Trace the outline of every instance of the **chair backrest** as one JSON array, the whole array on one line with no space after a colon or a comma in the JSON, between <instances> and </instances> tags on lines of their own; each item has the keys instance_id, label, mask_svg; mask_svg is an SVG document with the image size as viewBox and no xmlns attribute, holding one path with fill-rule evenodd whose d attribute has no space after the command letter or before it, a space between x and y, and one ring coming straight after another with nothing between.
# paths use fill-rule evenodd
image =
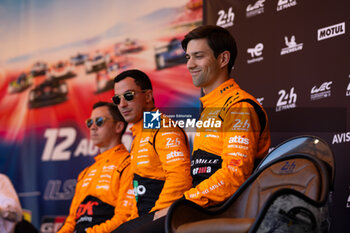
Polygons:
<instances>
[{"instance_id":1,"label":"chair backrest","mask_svg":"<svg viewBox=\"0 0 350 233\"><path fill-rule=\"evenodd\" d=\"M290 154L274 160L268 163L255 172L237 191L218 211L220 216L234 218L255 218L265 202L275 191L285 188L297 190L315 201L325 203L327 198L329 187L329 177L326 165L315 157L303 154Z\"/></svg>"},{"instance_id":2,"label":"chair backrest","mask_svg":"<svg viewBox=\"0 0 350 233\"><path fill-rule=\"evenodd\" d=\"M255 171L260 169L270 162L274 160L282 157L287 155L299 153L300 154L306 154L314 157L322 161L326 164L329 171L330 177L330 185L333 186L334 177L335 169L334 156L332 151L329 145L322 139L318 137L310 135L303 135L294 137L283 142L274 148L260 163L257 167Z\"/></svg>"},{"instance_id":3,"label":"chair backrest","mask_svg":"<svg viewBox=\"0 0 350 233\"><path fill-rule=\"evenodd\" d=\"M281 144L265 157L257 168L253 173L229 199L219 206L209 208L202 208L187 200L180 200L174 203L170 209L167 216L167 232L177 232L178 226L187 226L202 219L225 219L229 218L246 219L255 219L260 216L259 212L265 208L266 201L272 196L283 191L293 189L300 193L305 195L306 199L313 201L319 206L326 205L329 192L330 192L334 177L334 159L333 154L327 143L317 137L311 136L300 136L289 140ZM199 232L195 228L193 232Z\"/></svg>"}]
</instances>

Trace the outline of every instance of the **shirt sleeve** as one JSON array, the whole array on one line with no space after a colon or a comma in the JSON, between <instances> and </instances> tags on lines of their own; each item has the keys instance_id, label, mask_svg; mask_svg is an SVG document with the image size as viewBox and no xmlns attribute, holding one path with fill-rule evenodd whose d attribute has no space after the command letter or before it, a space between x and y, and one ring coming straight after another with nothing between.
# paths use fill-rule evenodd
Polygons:
<instances>
[{"instance_id":1,"label":"shirt sleeve","mask_svg":"<svg viewBox=\"0 0 350 233\"><path fill-rule=\"evenodd\" d=\"M174 128L174 131L170 132L167 130L161 130L157 133L155 143L155 147L157 152L159 156L162 167L166 174L165 182L162 190L157 201L151 211L159 210L165 208L169 206L176 200L182 197L184 192L190 188L192 184L192 178L190 172L190 153L187 138L184 132L178 128Z\"/></svg>"},{"instance_id":2,"label":"shirt sleeve","mask_svg":"<svg viewBox=\"0 0 350 233\"><path fill-rule=\"evenodd\" d=\"M113 218L102 223L94 226L86 230L87 233L93 233L110 232L117 228L123 223L137 217L135 196L133 190L132 181L133 175L131 171L129 164L123 171L122 173L114 183L116 187L119 187L116 193L117 197L115 209Z\"/></svg>"},{"instance_id":3,"label":"shirt sleeve","mask_svg":"<svg viewBox=\"0 0 350 233\"><path fill-rule=\"evenodd\" d=\"M221 154L222 162L221 168L219 169L207 179L198 184L196 187L192 188L184 194L185 198L199 205L204 207L217 204L229 198L245 181L250 175L253 169L255 156L257 152L260 134L260 125L258 116L253 107L249 104L245 102L240 102L232 106L225 112L223 122L223 130L221 134L223 138L223 142Z\"/></svg>"},{"instance_id":4,"label":"shirt sleeve","mask_svg":"<svg viewBox=\"0 0 350 233\"><path fill-rule=\"evenodd\" d=\"M74 232L74 227L75 229L76 222L75 218L77 209L80 203L78 203L78 197L80 194L80 190L79 188L84 176L88 168L85 168L79 175L77 181L75 192L74 196L72 200L69 212L69 214L65 220L64 225L59 229L57 233L70 233Z\"/></svg>"}]
</instances>

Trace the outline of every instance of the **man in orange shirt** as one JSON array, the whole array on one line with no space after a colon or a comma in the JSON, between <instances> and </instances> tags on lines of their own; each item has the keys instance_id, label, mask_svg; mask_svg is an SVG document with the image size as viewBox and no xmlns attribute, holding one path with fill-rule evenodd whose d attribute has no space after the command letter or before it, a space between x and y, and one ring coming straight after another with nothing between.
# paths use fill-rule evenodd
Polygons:
<instances>
[{"instance_id":1,"label":"man in orange shirt","mask_svg":"<svg viewBox=\"0 0 350 233\"><path fill-rule=\"evenodd\" d=\"M182 129L178 127L162 127L161 121L169 122L170 119L162 115L155 106L151 82L148 76L143 72L139 70L127 70L118 75L115 79L113 102L117 105L121 113L127 122L133 123L132 131L134 138L131 150L131 165L134 176L134 187L137 203L138 213L140 217L124 224L118 228L115 232L133 232L133 229L147 222L152 222L154 215L157 215L159 210L166 209L176 200L182 197L184 192L190 188L192 184L190 172L190 151L186 135ZM142 121L146 119L147 113L151 118L149 124L156 124L158 125L150 129L145 129L148 125Z\"/></svg>"},{"instance_id":2,"label":"man in orange shirt","mask_svg":"<svg viewBox=\"0 0 350 233\"><path fill-rule=\"evenodd\" d=\"M222 203L230 197L244 182L249 177L253 170L255 160L263 158L267 154L270 144L270 135L267 116L266 112L255 98L240 88L238 84L229 75L234 64L237 53L235 40L226 29L216 26L208 25L198 27L187 34L182 42L183 49L186 51L187 67L192 77L193 84L203 90L204 96L200 98L203 105L200 120L205 121L210 119L214 122L220 122L212 127L198 129L195 135L191 163L191 172L193 180L193 187L184 193L184 198L204 207L209 207ZM137 229L134 233L149 232L156 233L165 231L165 216Z\"/></svg>"},{"instance_id":3,"label":"man in orange shirt","mask_svg":"<svg viewBox=\"0 0 350 233\"><path fill-rule=\"evenodd\" d=\"M94 104L90 119L86 119L86 124L90 131L90 137L94 144L99 148L101 153L95 157L95 163L88 167L79 174L76 187L75 194L72 201L69 214L64 224L57 233L105 233L110 232L121 224L135 217L132 210L136 204L132 184L132 175L130 167L130 157L129 153L121 142L121 138L126 128L127 124L114 104L105 102L98 102Z\"/></svg>"}]
</instances>

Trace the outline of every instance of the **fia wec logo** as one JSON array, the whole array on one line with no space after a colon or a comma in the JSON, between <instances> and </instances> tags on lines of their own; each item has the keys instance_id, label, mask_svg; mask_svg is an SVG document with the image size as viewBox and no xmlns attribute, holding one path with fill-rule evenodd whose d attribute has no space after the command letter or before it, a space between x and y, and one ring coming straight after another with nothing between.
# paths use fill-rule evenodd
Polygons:
<instances>
[{"instance_id":1,"label":"fia wec logo","mask_svg":"<svg viewBox=\"0 0 350 233\"><path fill-rule=\"evenodd\" d=\"M264 6L265 0L258 0L255 4L251 5L251 4L248 5L246 9L246 18L251 17L264 13Z\"/></svg>"},{"instance_id":2,"label":"fia wec logo","mask_svg":"<svg viewBox=\"0 0 350 233\"><path fill-rule=\"evenodd\" d=\"M311 90L311 100L316 100L329 97L330 95L331 97L331 89L332 81L328 82L324 82L320 87L314 86Z\"/></svg>"}]
</instances>

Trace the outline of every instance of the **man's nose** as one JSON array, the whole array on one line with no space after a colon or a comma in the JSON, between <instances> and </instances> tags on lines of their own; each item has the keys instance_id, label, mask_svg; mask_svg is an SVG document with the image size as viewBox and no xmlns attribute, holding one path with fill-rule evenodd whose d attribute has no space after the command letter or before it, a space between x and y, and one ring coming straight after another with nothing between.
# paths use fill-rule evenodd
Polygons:
<instances>
[{"instance_id":1,"label":"man's nose","mask_svg":"<svg viewBox=\"0 0 350 233\"><path fill-rule=\"evenodd\" d=\"M93 123L90 128L90 129L94 131L97 130L98 127L97 126L95 121L93 121Z\"/></svg>"},{"instance_id":2,"label":"man's nose","mask_svg":"<svg viewBox=\"0 0 350 233\"><path fill-rule=\"evenodd\" d=\"M187 63L187 68L190 69L194 68L196 66L195 63L192 58L188 58Z\"/></svg>"},{"instance_id":3,"label":"man's nose","mask_svg":"<svg viewBox=\"0 0 350 233\"><path fill-rule=\"evenodd\" d=\"M120 100L120 102L118 106L121 107L126 107L127 106L127 102L124 97L121 97Z\"/></svg>"}]
</instances>

